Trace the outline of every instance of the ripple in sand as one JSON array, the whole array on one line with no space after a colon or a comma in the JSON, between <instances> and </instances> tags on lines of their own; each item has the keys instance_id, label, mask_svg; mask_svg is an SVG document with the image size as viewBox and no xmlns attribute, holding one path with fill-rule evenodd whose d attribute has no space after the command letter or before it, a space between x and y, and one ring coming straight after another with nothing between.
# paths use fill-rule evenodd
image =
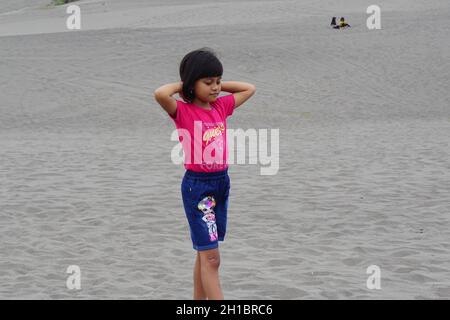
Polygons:
<instances>
[{"instance_id":1,"label":"ripple in sand","mask_svg":"<svg viewBox=\"0 0 450 320\"><path fill-rule=\"evenodd\" d=\"M399 250L401 251L397 251L391 254L390 256L395 257L405 257L418 254L419 253L418 251L408 250Z\"/></svg>"}]
</instances>

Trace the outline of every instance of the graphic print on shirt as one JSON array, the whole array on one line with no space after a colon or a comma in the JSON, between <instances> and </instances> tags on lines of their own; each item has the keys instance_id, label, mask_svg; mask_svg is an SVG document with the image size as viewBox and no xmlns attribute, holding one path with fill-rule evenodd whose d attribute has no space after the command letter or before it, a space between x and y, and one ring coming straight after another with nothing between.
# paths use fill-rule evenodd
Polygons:
<instances>
[{"instance_id":1,"label":"graphic print on shirt","mask_svg":"<svg viewBox=\"0 0 450 320\"><path fill-rule=\"evenodd\" d=\"M212 164L214 163L219 164L223 164L224 148L225 139L224 141L225 127L223 122L213 123L209 123L203 122L203 135L202 140L204 144L204 148L203 157L204 163L208 164Z\"/></svg>"},{"instance_id":2,"label":"graphic print on shirt","mask_svg":"<svg viewBox=\"0 0 450 320\"><path fill-rule=\"evenodd\" d=\"M207 224L210 241L214 241L218 240L217 226L216 224L215 213L213 209L214 208L216 204L215 200L213 196L208 196L204 198L198 203L198 209L203 212L203 215L202 220Z\"/></svg>"}]
</instances>

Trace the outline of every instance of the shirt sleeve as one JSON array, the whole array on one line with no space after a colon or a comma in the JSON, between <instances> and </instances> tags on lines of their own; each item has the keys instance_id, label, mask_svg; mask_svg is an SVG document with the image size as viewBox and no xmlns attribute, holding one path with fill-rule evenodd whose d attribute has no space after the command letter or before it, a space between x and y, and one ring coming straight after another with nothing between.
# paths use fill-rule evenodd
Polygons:
<instances>
[{"instance_id":1,"label":"shirt sleeve","mask_svg":"<svg viewBox=\"0 0 450 320\"><path fill-rule=\"evenodd\" d=\"M217 99L220 100L220 101L219 105L223 111L225 118L232 115L234 110L235 104L234 94L230 94L219 98Z\"/></svg>"},{"instance_id":2,"label":"shirt sleeve","mask_svg":"<svg viewBox=\"0 0 450 320\"><path fill-rule=\"evenodd\" d=\"M176 110L175 115L173 115L173 116L169 114L169 116L175 123L179 123L182 117L183 109L183 103L181 101L177 100L176 100L177 105L177 109Z\"/></svg>"}]
</instances>

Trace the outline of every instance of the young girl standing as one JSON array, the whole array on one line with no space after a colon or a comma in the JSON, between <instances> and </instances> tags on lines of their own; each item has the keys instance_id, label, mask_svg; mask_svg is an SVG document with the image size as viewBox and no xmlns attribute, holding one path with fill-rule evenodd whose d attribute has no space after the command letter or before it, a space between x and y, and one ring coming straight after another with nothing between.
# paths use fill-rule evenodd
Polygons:
<instances>
[{"instance_id":1,"label":"young girl standing","mask_svg":"<svg viewBox=\"0 0 450 320\"><path fill-rule=\"evenodd\" d=\"M227 161L228 157L226 129L226 118L232 115L235 108L241 105L255 93L255 86L249 83L232 81L221 82L223 71L222 63L208 47L189 52L182 60L179 69L181 81L164 85L154 91L154 96L156 100L174 121L179 134L185 156L184 163L186 171L182 181L181 188L184 208L189 225L193 248L197 251L197 255L194 268L194 299L209 299L214 300L223 299L219 278L220 257L218 247L218 241L224 241L226 230L228 199L230 184ZM177 92L184 101L178 100L172 97ZM219 97L221 90L232 94Z\"/></svg>"}]
</instances>

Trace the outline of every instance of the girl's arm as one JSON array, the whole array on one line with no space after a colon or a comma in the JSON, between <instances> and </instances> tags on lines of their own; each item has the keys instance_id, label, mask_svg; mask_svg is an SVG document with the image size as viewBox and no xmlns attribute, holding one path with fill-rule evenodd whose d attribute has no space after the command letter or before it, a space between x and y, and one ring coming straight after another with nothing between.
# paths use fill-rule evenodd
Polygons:
<instances>
[{"instance_id":1,"label":"girl's arm","mask_svg":"<svg viewBox=\"0 0 450 320\"><path fill-rule=\"evenodd\" d=\"M174 116L177 109L177 105L176 100L171 96L182 91L182 82L175 82L177 83L172 83L164 85L158 88L154 92L154 98L169 115Z\"/></svg>"},{"instance_id":2,"label":"girl's arm","mask_svg":"<svg viewBox=\"0 0 450 320\"><path fill-rule=\"evenodd\" d=\"M234 97L235 101L235 105L234 109L241 105L247 100L255 93L256 89L256 87L252 84L244 82L230 81L225 81L221 83L221 90L223 91L232 93Z\"/></svg>"}]
</instances>

